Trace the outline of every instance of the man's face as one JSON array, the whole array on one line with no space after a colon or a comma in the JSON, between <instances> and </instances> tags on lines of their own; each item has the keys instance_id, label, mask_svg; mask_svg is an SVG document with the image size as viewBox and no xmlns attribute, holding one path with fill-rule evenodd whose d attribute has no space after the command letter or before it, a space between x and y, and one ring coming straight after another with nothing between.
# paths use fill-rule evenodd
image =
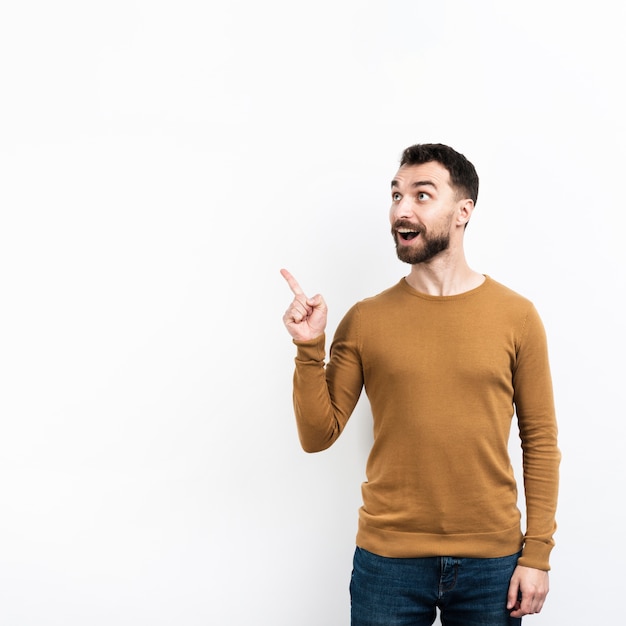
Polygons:
<instances>
[{"instance_id":1,"label":"man's face","mask_svg":"<svg viewBox=\"0 0 626 626\"><path fill-rule=\"evenodd\" d=\"M391 231L395 242L398 258L402 261L413 265L426 262L449 248L455 215L459 200L455 191L451 186L448 170L438 162L432 161L425 164L401 166L391 184L392 204L390 210Z\"/></svg>"}]
</instances>

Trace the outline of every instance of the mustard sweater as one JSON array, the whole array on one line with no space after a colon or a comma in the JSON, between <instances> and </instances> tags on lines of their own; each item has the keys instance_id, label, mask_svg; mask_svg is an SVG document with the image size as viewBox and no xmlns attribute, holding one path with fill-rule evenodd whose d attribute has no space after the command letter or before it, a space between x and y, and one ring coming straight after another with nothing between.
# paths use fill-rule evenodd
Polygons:
<instances>
[{"instance_id":1,"label":"mustard sweater","mask_svg":"<svg viewBox=\"0 0 626 626\"><path fill-rule=\"evenodd\" d=\"M546 340L543 324L531 302L488 277L480 287L458 295L436 297L416 292L404 279L388 290L354 305L339 324L326 362L324 336L308 342L295 341L297 352L294 379L294 405L301 445L308 453L326 449L339 437L364 388L372 409L374 442L367 463L356 545L386 557L451 556L489 558L509 555L524 549L519 564L548 571L554 533L560 456ZM522 448L526 511L526 533L522 535L516 483L507 447L513 415L517 417Z\"/></svg>"}]
</instances>

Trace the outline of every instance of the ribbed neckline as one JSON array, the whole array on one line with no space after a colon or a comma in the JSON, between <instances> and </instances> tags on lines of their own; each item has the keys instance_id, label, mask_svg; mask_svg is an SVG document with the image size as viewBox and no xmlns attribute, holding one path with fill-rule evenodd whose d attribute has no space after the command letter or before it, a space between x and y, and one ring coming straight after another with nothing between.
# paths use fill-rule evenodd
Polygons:
<instances>
[{"instance_id":1,"label":"ribbed neckline","mask_svg":"<svg viewBox=\"0 0 626 626\"><path fill-rule=\"evenodd\" d=\"M416 290L408 284L406 277L403 277L398 284L405 292L412 296L421 298L425 300L442 302L447 301L460 300L477 295L491 284L492 280L489 275L483 274L485 280L478 286L468 291L457 294L445 296L437 296L423 293Z\"/></svg>"}]
</instances>

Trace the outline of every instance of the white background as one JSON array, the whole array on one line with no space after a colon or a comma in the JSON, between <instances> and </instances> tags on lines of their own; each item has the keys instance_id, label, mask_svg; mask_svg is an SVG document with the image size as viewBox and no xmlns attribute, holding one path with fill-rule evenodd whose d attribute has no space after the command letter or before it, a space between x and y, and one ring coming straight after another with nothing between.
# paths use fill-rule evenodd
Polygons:
<instances>
[{"instance_id":1,"label":"white background","mask_svg":"<svg viewBox=\"0 0 626 626\"><path fill-rule=\"evenodd\" d=\"M626 5L618 2L370 1L266 2L4 0L0 6L0 617L1 626L200 625L342 626L349 623L348 584L371 420L366 403L361 403L341 439L327 452L307 456L299 447L290 403L294 348L280 321L291 295L278 270L287 266L311 295L322 291L330 306L329 334L350 305L391 285L409 270L395 258L387 220L389 185L403 147L418 142L446 142L470 157L481 177L480 197L465 240L469 263L535 301L548 331L563 453L561 494L549 600L543 612L524 623L574 626L618 622L624 583L624 410L623 406L625 166L624 75Z\"/></svg>"}]
</instances>

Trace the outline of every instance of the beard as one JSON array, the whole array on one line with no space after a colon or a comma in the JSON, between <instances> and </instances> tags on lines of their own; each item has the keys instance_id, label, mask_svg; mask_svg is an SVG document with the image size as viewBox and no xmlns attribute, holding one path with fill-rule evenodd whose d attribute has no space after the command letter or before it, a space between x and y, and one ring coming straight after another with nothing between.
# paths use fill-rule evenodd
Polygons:
<instances>
[{"instance_id":1,"label":"beard","mask_svg":"<svg viewBox=\"0 0 626 626\"><path fill-rule=\"evenodd\" d=\"M434 258L435 256L449 248L450 240L449 232L445 230L439 233L430 234L420 228L418 237L422 240L419 247L406 246L401 244L401 238L396 229L403 226L414 227L410 222L397 221L393 226L391 231L396 245L396 252L400 261L413 265L426 262Z\"/></svg>"}]
</instances>

